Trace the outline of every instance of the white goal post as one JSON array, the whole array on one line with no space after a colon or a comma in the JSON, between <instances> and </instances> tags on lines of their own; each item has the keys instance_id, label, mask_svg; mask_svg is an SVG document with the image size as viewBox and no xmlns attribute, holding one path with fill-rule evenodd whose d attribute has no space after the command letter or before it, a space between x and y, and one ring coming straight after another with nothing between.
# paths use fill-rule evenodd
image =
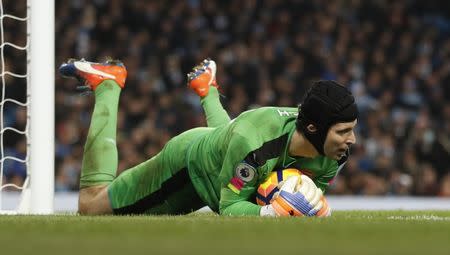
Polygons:
<instances>
[{"instance_id":1,"label":"white goal post","mask_svg":"<svg viewBox=\"0 0 450 255\"><path fill-rule=\"evenodd\" d=\"M31 196L30 213L37 214L53 214L54 186L54 148L55 140L54 136L55 114L54 109L55 99L54 91L55 45L55 38L54 34L55 28L54 0L28 0L30 19L28 26L32 28L29 31L30 38L29 63L29 80L30 97L29 114L30 128L28 140L30 159L29 157Z\"/></svg>"},{"instance_id":2,"label":"white goal post","mask_svg":"<svg viewBox=\"0 0 450 255\"><path fill-rule=\"evenodd\" d=\"M3 0L0 0L1 5L1 28L2 34L1 39L2 75L2 86L5 86L5 75L9 75L15 78L27 78L27 98L26 103L14 102L19 105L27 107L27 122L25 131L15 130L15 132L26 135L27 145L27 155L25 160L15 159L4 155L2 146L2 175L4 160L14 160L26 163L27 177L22 187L0 183L0 213L21 214L52 214L54 210L54 146L55 142L54 133L54 98L55 38L54 34L55 14L54 0L27 0L27 17L19 17L8 14L8 10L3 10ZM27 22L27 45L23 47L4 41L3 34L3 21L6 17L21 22ZM4 47L13 47L19 50L27 50L27 74L15 74L5 70L4 57ZM1 197L5 187L13 187L22 191L20 204L12 211L3 211ZM2 142L5 130L13 130L9 127L4 127L2 122L1 127ZM4 102L13 102L13 100L4 99L6 93L2 93L2 115Z\"/></svg>"}]
</instances>

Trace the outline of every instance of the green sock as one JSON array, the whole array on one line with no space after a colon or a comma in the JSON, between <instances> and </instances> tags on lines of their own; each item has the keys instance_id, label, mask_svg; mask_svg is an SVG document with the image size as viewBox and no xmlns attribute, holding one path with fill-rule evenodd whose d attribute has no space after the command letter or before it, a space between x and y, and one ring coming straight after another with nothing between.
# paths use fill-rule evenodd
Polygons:
<instances>
[{"instance_id":1,"label":"green sock","mask_svg":"<svg viewBox=\"0 0 450 255\"><path fill-rule=\"evenodd\" d=\"M118 164L118 153L116 145L116 136L118 104L121 90L115 81L107 80L95 89L95 104L88 135L84 150L80 181L80 188L95 186L101 184L107 184L113 181L116 175Z\"/></svg>"},{"instance_id":2,"label":"green sock","mask_svg":"<svg viewBox=\"0 0 450 255\"><path fill-rule=\"evenodd\" d=\"M216 127L230 122L230 118L220 102L219 93L216 87L211 86L207 96L201 99L201 104L205 112L208 127Z\"/></svg>"}]
</instances>

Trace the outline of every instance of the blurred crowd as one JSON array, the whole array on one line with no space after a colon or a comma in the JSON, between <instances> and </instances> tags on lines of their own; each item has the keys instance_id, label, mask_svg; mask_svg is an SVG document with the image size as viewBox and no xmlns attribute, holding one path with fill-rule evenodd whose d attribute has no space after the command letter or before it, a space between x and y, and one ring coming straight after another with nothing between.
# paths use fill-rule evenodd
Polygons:
<instances>
[{"instance_id":1,"label":"blurred crowd","mask_svg":"<svg viewBox=\"0 0 450 255\"><path fill-rule=\"evenodd\" d=\"M441 1L288 0L207 1L193 0L164 1L84 0L56 1L56 66L71 57L100 61L110 57L122 60L128 68L127 84L121 95L118 120L119 173L155 155L170 138L189 128L206 125L198 97L186 88L186 75L195 64L209 56L218 63L218 81L223 95L222 102L232 119L245 110L262 106L296 106L314 80L331 79L346 85L355 95L360 112L356 133L358 143L352 148L350 159L332 185L329 192L335 194L450 196L450 7ZM75 90L77 82L56 77L56 190L61 191L77 190L84 143L87 135L93 103L93 96L80 96ZM5 180L20 182L26 172L15 164L5 164ZM16 137L6 147L13 153L23 156L26 150L24 139ZM24 111L16 107L6 111L13 126L22 125Z\"/></svg>"}]
</instances>

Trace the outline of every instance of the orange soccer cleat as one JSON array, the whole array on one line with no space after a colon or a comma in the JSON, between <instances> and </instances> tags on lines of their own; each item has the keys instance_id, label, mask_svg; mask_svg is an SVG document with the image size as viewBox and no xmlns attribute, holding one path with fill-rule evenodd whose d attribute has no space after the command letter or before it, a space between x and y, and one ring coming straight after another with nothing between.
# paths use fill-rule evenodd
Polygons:
<instances>
[{"instance_id":1,"label":"orange soccer cleat","mask_svg":"<svg viewBox=\"0 0 450 255\"><path fill-rule=\"evenodd\" d=\"M114 80L122 89L125 85L125 82L127 74L127 71L125 67L122 62L115 60L108 60L102 63L96 63L85 61L84 59L78 60L71 59L62 64L59 69L60 74L67 77L72 77L76 78L82 82L86 86L91 90L95 90L99 84L106 80Z\"/></svg>"},{"instance_id":2,"label":"orange soccer cleat","mask_svg":"<svg viewBox=\"0 0 450 255\"><path fill-rule=\"evenodd\" d=\"M207 96L209 91L210 86L219 87L216 82L216 63L212 60L208 58L204 60L197 66L193 68L193 71L187 74L188 80L188 87L194 91L198 95L201 97Z\"/></svg>"}]
</instances>

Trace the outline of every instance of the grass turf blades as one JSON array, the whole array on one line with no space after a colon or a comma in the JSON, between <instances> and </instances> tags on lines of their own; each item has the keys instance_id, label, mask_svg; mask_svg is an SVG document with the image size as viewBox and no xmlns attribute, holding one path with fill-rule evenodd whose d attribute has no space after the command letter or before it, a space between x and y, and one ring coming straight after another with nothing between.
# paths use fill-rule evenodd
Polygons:
<instances>
[{"instance_id":1,"label":"grass turf blades","mask_svg":"<svg viewBox=\"0 0 450 255\"><path fill-rule=\"evenodd\" d=\"M311 218L272 218L250 217L223 217L211 214L195 214L184 216L104 216L90 217L69 215L47 216L0 216L0 240L1 254L93 254L267 254L336 254L450 254L450 211L341 211L334 213L332 217L327 219Z\"/></svg>"}]
</instances>

